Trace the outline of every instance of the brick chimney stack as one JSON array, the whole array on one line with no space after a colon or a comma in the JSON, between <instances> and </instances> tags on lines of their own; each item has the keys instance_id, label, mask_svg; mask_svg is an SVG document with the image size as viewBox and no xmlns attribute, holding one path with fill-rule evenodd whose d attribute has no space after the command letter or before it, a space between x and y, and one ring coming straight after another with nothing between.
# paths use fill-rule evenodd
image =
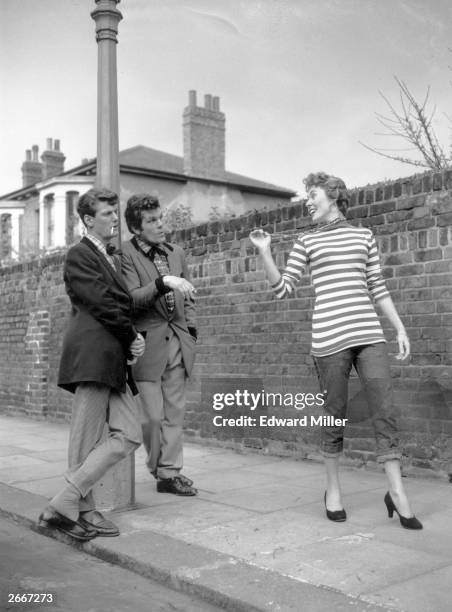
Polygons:
<instances>
[{"instance_id":1,"label":"brick chimney stack","mask_svg":"<svg viewBox=\"0 0 452 612\"><path fill-rule=\"evenodd\" d=\"M43 165L43 178L46 179L56 176L64 172L65 155L60 150L60 141L57 139L53 142L52 138L47 138L46 150L42 153L41 158Z\"/></svg>"},{"instance_id":2,"label":"brick chimney stack","mask_svg":"<svg viewBox=\"0 0 452 612\"><path fill-rule=\"evenodd\" d=\"M189 105L184 109L183 116L184 171L188 175L214 179L224 179L225 175L225 115L220 110L220 98L206 93L204 100L204 107L198 107L196 100L196 91L192 90L189 93Z\"/></svg>"},{"instance_id":3,"label":"brick chimney stack","mask_svg":"<svg viewBox=\"0 0 452 612\"><path fill-rule=\"evenodd\" d=\"M25 150L26 158L21 167L22 175L22 186L26 187L42 180L43 176L43 168L41 163L38 158L39 150L38 145L33 145L31 150Z\"/></svg>"}]
</instances>

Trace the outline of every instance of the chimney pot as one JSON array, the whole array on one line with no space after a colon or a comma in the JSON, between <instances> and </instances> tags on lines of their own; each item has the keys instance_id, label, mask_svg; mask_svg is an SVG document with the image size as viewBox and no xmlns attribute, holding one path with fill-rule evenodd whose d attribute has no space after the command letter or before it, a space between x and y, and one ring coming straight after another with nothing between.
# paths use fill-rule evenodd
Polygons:
<instances>
[{"instance_id":1,"label":"chimney pot","mask_svg":"<svg viewBox=\"0 0 452 612\"><path fill-rule=\"evenodd\" d=\"M47 149L41 154L41 159L43 163L43 178L47 179L60 174L64 171L64 166L65 156L60 150L60 141L56 139L54 143L52 138L47 138Z\"/></svg>"},{"instance_id":2,"label":"chimney pot","mask_svg":"<svg viewBox=\"0 0 452 612\"><path fill-rule=\"evenodd\" d=\"M206 94L204 98L205 100L205 108L209 110L213 109L212 108L212 95L210 94Z\"/></svg>"},{"instance_id":3,"label":"chimney pot","mask_svg":"<svg viewBox=\"0 0 452 612\"><path fill-rule=\"evenodd\" d=\"M189 106L192 107L196 107L197 99L197 94L196 90L190 90L189 93Z\"/></svg>"},{"instance_id":4,"label":"chimney pot","mask_svg":"<svg viewBox=\"0 0 452 612\"><path fill-rule=\"evenodd\" d=\"M39 149L38 145L34 145L25 151L26 158L21 167L22 175L22 183L24 187L34 184L42 180L43 176L43 168L38 159L38 153Z\"/></svg>"},{"instance_id":5,"label":"chimney pot","mask_svg":"<svg viewBox=\"0 0 452 612\"><path fill-rule=\"evenodd\" d=\"M219 96L214 96L213 99L213 110L218 111L220 111L220 100Z\"/></svg>"}]
</instances>

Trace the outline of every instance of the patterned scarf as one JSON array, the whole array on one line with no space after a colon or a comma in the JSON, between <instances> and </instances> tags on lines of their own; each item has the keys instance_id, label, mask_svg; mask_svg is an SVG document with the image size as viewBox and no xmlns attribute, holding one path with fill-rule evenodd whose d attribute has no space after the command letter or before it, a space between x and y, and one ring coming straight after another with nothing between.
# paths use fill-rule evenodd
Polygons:
<instances>
[{"instance_id":1,"label":"patterned scarf","mask_svg":"<svg viewBox=\"0 0 452 612\"><path fill-rule=\"evenodd\" d=\"M136 242L141 251L153 262L161 276L170 275L170 271L166 252L160 246L150 244L144 241L137 236L135 236ZM167 307L169 312L173 312L175 308L175 298L174 291L171 290L164 295Z\"/></svg>"}]
</instances>

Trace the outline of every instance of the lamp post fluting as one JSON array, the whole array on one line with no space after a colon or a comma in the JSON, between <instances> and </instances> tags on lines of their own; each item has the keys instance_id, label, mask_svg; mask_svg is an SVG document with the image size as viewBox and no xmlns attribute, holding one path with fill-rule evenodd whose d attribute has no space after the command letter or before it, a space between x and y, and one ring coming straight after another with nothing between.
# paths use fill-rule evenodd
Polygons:
<instances>
[{"instance_id":1,"label":"lamp post fluting","mask_svg":"<svg viewBox=\"0 0 452 612\"><path fill-rule=\"evenodd\" d=\"M119 21L123 18L116 6L121 0L95 0L96 8L90 13L96 24L96 39L98 47L97 105L97 153L96 186L101 187L107 187L119 195L120 189L119 166L118 110L117 77L117 59L116 50ZM122 233L119 230L119 241Z\"/></svg>"}]
</instances>

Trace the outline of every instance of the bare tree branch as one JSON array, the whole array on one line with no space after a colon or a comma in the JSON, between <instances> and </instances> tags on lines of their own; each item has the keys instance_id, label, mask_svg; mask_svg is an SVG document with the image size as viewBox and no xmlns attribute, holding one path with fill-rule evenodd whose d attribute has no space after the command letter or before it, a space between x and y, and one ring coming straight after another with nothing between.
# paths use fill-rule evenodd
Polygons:
<instances>
[{"instance_id":1,"label":"bare tree branch","mask_svg":"<svg viewBox=\"0 0 452 612\"><path fill-rule=\"evenodd\" d=\"M428 107L430 100L430 87L428 87L422 102L418 102L404 81L395 76L395 80L399 89L399 99L401 110L397 110L388 98L379 90L380 95L385 102L389 110L388 116L379 113L375 113L378 122L388 132L376 134L380 136L402 138L410 144L411 148L387 149L377 148L361 143L367 149L384 157L419 167L441 170L449 165L452 161L446 155L433 128L433 121L436 111L436 106L429 112ZM416 151L420 154L422 159L409 158L403 155L390 155L387 151L399 152Z\"/></svg>"},{"instance_id":2,"label":"bare tree branch","mask_svg":"<svg viewBox=\"0 0 452 612\"><path fill-rule=\"evenodd\" d=\"M396 156L387 154L380 150L375 149L367 145L360 141L359 140L359 144L360 144L367 149L372 152L383 157L411 165L418 167L426 168L428 169L432 167L424 161L416 160L411 159L400 156Z\"/></svg>"}]
</instances>

